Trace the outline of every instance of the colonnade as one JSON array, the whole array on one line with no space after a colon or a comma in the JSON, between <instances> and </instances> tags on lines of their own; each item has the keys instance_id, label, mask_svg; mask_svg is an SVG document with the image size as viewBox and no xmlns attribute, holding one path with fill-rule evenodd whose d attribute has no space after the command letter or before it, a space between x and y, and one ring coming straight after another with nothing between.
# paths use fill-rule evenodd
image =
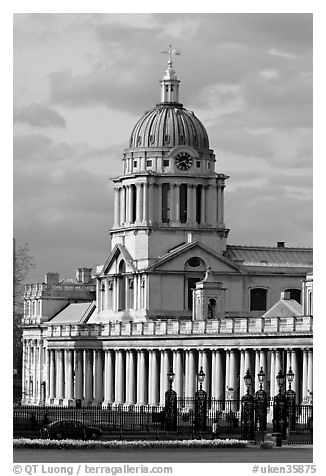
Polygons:
<instances>
[{"instance_id":1,"label":"colonnade","mask_svg":"<svg viewBox=\"0 0 326 476\"><path fill-rule=\"evenodd\" d=\"M127 226L132 224L141 225L159 225L165 222L176 225L195 225L224 227L224 190L225 186L223 180L218 180L215 184L207 184L172 182L167 183L137 182L132 184L120 185L116 185L114 192L114 227ZM186 187L184 203L181 203L181 186ZM163 192L163 186L168 186L167 192Z\"/></svg>"},{"instance_id":2,"label":"colonnade","mask_svg":"<svg viewBox=\"0 0 326 476\"><path fill-rule=\"evenodd\" d=\"M305 402L313 384L313 375L312 371L313 357L311 348L286 349L282 348L212 348L161 348L127 349L123 348L109 349L50 349L45 352L44 368L30 366L30 378L40 383L34 387L40 389L42 377L46 383L46 403L64 405L78 399L85 405L164 405L165 393L168 387L167 373L173 368L175 379L173 386L179 397L193 397L197 387L197 375L201 366L206 374L203 387L212 398L221 399L239 398L246 393L243 376L248 368L254 378L252 392L258 390L259 384L257 374L262 366L266 375L263 387L272 398L279 392L276 381L276 376L280 370L286 373L291 367L295 375L292 386L297 396L297 403ZM35 403L42 398L41 394L37 397L36 392L31 400Z\"/></svg>"},{"instance_id":3,"label":"colonnade","mask_svg":"<svg viewBox=\"0 0 326 476\"><path fill-rule=\"evenodd\" d=\"M115 312L126 309L132 309L136 310L145 308L146 302L146 289L148 288L146 275L135 274L133 275L111 276L97 281L97 308L101 311L111 310Z\"/></svg>"}]
</instances>

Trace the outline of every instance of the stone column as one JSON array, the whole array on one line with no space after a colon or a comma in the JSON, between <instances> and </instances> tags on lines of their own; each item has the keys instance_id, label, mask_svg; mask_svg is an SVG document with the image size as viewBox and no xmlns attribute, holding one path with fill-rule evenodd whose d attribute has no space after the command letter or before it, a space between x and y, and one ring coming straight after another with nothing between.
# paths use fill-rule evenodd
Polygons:
<instances>
[{"instance_id":1,"label":"stone column","mask_svg":"<svg viewBox=\"0 0 326 476\"><path fill-rule=\"evenodd\" d=\"M55 351L53 350L49 350L50 356L50 364L49 381L48 385L49 389L49 397L50 399L54 399L56 395L56 377L55 358Z\"/></svg>"},{"instance_id":2,"label":"stone column","mask_svg":"<svg viewBox=\"0 0 326 476\"><path fill-rule=\"evenodd\" d=\"M244 380L244 377L246 373L245 362L245 349L240 349L240 393L239 398L246 394L246 388Z\"/></svg>"},{"instance_id":3,"label":"stone column","mask_svg":"<svg viewBox=\"0 0 326 476\"><path fill-rule=\"evenodd\" d=\"M174 184L175 188L175 220L178 225L180 224L180 190L181 184L182 183L178 182Z\"/></svg>"},{"instance_id":4,"label":"stone column","mask_svg":"<svg viewBox=\"0 0 326 476\"><path fill-rule=\"evenodd\" d=\"M214 180L216 182L209 186L210 194L209 194L211 198L210 198L209 202L208 211L210 210L210 224L213 226L217 226L217 215L218 209L217 196L217 192L216 181Z\"/></svg>"},{"instance_id":5,"label":"stone column","mask_svg":"<svg viewBox=\"0 0 326 476\"><path fill-rule=\"evenodd\" d=\"M300 379L298 361L298 354L296 349L292 349L291 364L292 362L292 370L294 374L294 378L292 386L292 388L296 393L296 404L300 403L299 402L299 385Z\"/></svg>"},{"instance_id":6,"label":"stone column","mask_svg":"<svg viewBox=\"0 0 326 476\"><path fill-rule=\"evenodd\" d=\"M221 199L221 224L223 228L225 226L224 219L224 191L225 185L222 185L221 190L222 188Z\"/></svg>"},{"instance_id":7,"label":"stone column","mask_svg":"<svg viewBox=\"0 0 326 476\"><path fill-rule=\"evenodd\" d=\"M303 350L302 369L302 403L304 403L306 398L308 395L308 349L304 348Z\"/></svg>"},{"instance_id":8,"label":"stone column","mask_svg":"<svg viewBox=\"0 0 326 476\"><path fill-rule=\"evenodd\" d=\"M218 182L217 187L217 223L219 228L223 228L224 226L224 189L225 185L220 182Z\"/></svg>"},{"instance_id":9,"label":"stone column","mask_svg":"<svg viewBox=\"0 0 326 476\"><path fill-rule=\"evenodd\" d=\"M258 374L260 370L260 349L255 349L255 373L254 377L255 387L255 392L259 390L260 386L258 376Z\"/></svg>"},{"instance_id":10,"label":"stone column","mask_svg":"<svg viewBox=\"0 0 326 476\"><path fill-rule=\"evenodd\" d=\"M160 224L158 225L162 224L162 184L158 182L156 191L157 193L157 208L155 207L154 210L156 209L156 216L155 223Z\"/></svg>"},{"instance_id":11,"label":"stone column","mask_svg":"<svg viewBox=\"0 0 326 476\"><path fill-rule=\"evenodd\" d=\"M102 404L104 396L103 381L103 351L100 349L98 349L94 351L95 363L95 388L94 403L95 405Z\"/></svg>"},{"instance_id":12,"label":"stone column","mask_svg":"<svg viewBox=\"0 0 326 476\"><path fill-rule=\"evenodd\" d=\"M192 184L188 184L187 187L187 219L186 223L191 225L194 221L194 211L193 206L194 198L193 200L194 191L194 187Z\"/></svg>"},{"instance_id":13,"label":"stone column","mask_svg":"<svg viewBox=\"0 0 326 476\"><path fill-rule=\"evenodd\" d=\"M124 403L124 386L125 378L123 360L123 355L122 350L119 349L115 351L115 399L114 404L118 405Z\"/></svg>"},{"instance_id":14,"label":"stone column","mask_svg":"<svg viewBox=\"0 0 326 476\"><path fill-rule=\"evenodd\" d=\"M186 398L189 397L190 392L189 387L189 349L184 349L185 363L185 396Z\"/></svg>"},{"instance_id":15,"label":"stone column","mask_svg":"<svg viewBox=\"0 0 326 476\"><path fill-rule=\"evenodd\" d=\"M231 385L230 384L230 349L226 349L225 352L226 352L226 356L225 375L225 394L227 394L228 390Z\"/></svg>"},{"instance_id":16,"label":"stone column","mask_svg":"<svg viewBox=\"0 0 326 476\"><path fill-rule=\"evenodd\" d=\"M204 226L206 225L206 186L204 185L202 185L201 190L201 225Z\"/></svg>"},{"instance_id":17,"label":"stone column","mask_svg":"<svg viewBox=\"0 0 326 476\"><path fill-rule=\"evenodd\" d=\"M142 185L141 183L137 183L136 186L136 222L140 223L143 219L143 194Z\"/></svg>"},{"instance_id":18,"label":"stone column","mask_svg":"<svg viewBox=\"0 0 326 476\"><path fill-rule=\"evenodd\" d=\"M129 394L128 403L133 404L137 403L136 402L136 358L135 351L131 350L129 352L129 380L128 384L129 388Z\"/></svg>"},{"instance_id":19,"label":"stone column","mask_svg":"<svg viewBox=\"0 0 326 476\"><path fill-rule=\"evenodd\" d=\"M119 203L119 188L115 186L114 191L114 227L118 227L119 225Z\"/></svg>"},{"instance_id":20,"label":"stone column","mask_svg":"<svg viewBox=\"0 0 326 476\"><path fill-rule=\"evenodd\" d=\"M104 407L106 407L114 402L114 357L113 353L114 351L106 349L105 351L104 374L104 401L102 405Z\"/></svg>"},{"instance_id":21,"label":"stone column","mask_svg":"<svg viewBox=\"0 0 326 476\"><path fill-rule=\"evenodd\" d=\"M148 204L148 218L149 224L154 224L155 222L155 190L154 185L153 183L149 183L148 186L148 193L149 197Z\"/></svg>"},{"instance_id":22,"label":"stone column","mask_svg":"<svg viewBox=\"0 0 326 476\"><path fill-rule=\"evenodd\" d=\"M224 393L224 381L223 377L225 369L224 368L222 354L222 350L217 350L216 353L216 361L215 365L216 375L216 398L219 399L223 399L225 394Z\"/></svg>"},{"instance_id":23,"label":"stone column","mask_svg":"<svg viewBox=\"0 0 326 476\"><path fill-rule=\"evenodd\" d=\"M265 379L263 383L263 390L267 391L266 390L267 380L267 357L266 352L268 352L264 349L263 348L260 352L260 368L263 368L263 370L265 374Z\"/></svg>"},{"instance_id":24,"label":"stone column","mask_svg":"<svg viewBox=\"0 0 326 476\"><path fill-rule=\"evenodd\" d=\"M32 366L31 363L31 341L27 341L27 345L26 374L26 398L29 404L32 398L31 389L31 383L30 383L32 378L31 371Z\"/></svg>"},{"instance_id":25,"label":"stone column","mask_svg":"<svg viewBox=\"0 0 326 476\"><path fill-rule=\"evenodd\" d=\"M65 404L69 404L69 400L73 400L73 359L72 350L68 349L67 349L63 352L65 352Z\"/></svg>"},{"instance_id":26,"label":"stone column","mask_svg":"<svg viewBox=\"0 0 326 476\"><path fill-rule=\"evenodd\" d=\"M313 390L313 353L312 349L308 349L308 391L312 392Z\"/></svg>"},{"instance_id":27,"label":"stone column","mask_svg":"<svg viewBox=\"0 0 326 476\"><path fill-rule=\"evenodd\" d=\"M45 367L46 369L44 377L46 387L45 398L45 402L47 403L49 402L50 392L49 380L50 370L50 355L49 351L47 347L44 347L45 357Z\"/></svg>"},{"instance_id":28,"label":"stone column","mask_svg":"<svg viewBox=\"0 0 326 476\"><path fill-rule=\"evenodd\" d=\"M82 401L83 399L83 351L79 349L75 351L75 398L78 399Z\"/></svg>"},{"instance_id":29,"label":"stone column","mask_svg":"<svg viewBox=\"0 0 326 476\"><path fill-rule=\"evenodd\" d=\"M137 405L146 405L147 401L146 400L146 366L144 350L139 350L137 354Z\"/></svg>"},{"instance_id":30,"label":"stone column","mask_svg":"<svg viewBox=\"0 0 326 476\"><path fill-rule=\"evenodd\" d=\"M286 374L287 374L289 370L292 365L291 358L291 349L287 349L286 352L286 365L285 380L286 378Z\"/></svg>"},{"instance_id":31,"label":"stone column","mask_svg":"<svg viewBox=\"0 0 326 476\"><path fill-rule=\"evenodd\" d=\"M33 364L34 362L33 375L33 383L34 381L33 390L33 402L36 403L38 402L37 384L38 382L38 351L37 340L33 340L34 345L33 347L34 355Z\"/></svg>"},{"instance_id":32,"label":"stone column","mask_svg":"<svg viewBox=\"0 0 326 476\"><path fill-rule=\"evenodd\" d=\"M133 203L135 190L134 190L133 186L129 185L128 188L128 222L129 224L133 223L133 219L136 217L133 217Z\"/></svg>"},{"instance_id":33,"label":"stone column","mask_svg":"<svg viewBox=\"0 0 326 476\"><path fill-rule=\"evenodd\" d=\"M233 349L231 349L230 354L230 387L233 388L234 394L234 398L237 398L237 392L238 372L239 369L238 364L238 359L237 350Z\"/></svg>"},{"instance_id":34,"label":"stone column","mask_svg":"<svg viewBox=\"0 0 326 476\"><path fill-rule=\"evenodd\" d=\"M64 397L64 370L63 355L63 351L61 350L57 350L56 353L56 384L57 382L56 389L56 398L57 400L65 398Z\"/></svg>"},{"instance_id":35,"label":"stone column","mask_svg":"<svg viewBox=\"0 0 326 476\"><path fill-rule=\"evenodd\" d=\"M190 395L189 396L193 398L197 389L197 382L196 367L195 350L191 349L189 352L189 391Z\"/></svg>"},{"instance_id":36,"label":"stone column","mask_svg":"<svg viewBox=\"0 0 326 476\"><path fill-rule=\"evenodd\" d=\"M208 350L204 349L203 351L202 349L201 365L205 374L205 379L203 383L203 390L207 392L207 395L210 395L210 388L211 376L210 371ZM200 365L198 368L198 373L200 370Z\"/></svg>"},{"instance_id":37,"label":"stone column","mask_svg":"<svg viewBox=\"0 0 326 476\"><path fill-rule=\"evenodd\" d=\"M27 364L27 348L26 341L24 338L23 342L23 346L22 363L22 399L23 403L26 403L26 392L27 388L26 386L27 374L26 370ZM24 301L24 316L26 313L26 304Z\"/></svg>"},{"instance_id":38,"label":"stone column","mask_svg":"<svg viewBox=\"0 0 326 476\"><path fill-rule=\"evenodd\" d=\"M276 349L275 354L275 395L279 393L279 389L277 383L276 378L280 370L284 371L283 370L282 361L282 350L280 349Z\"/></svg>"},{"instance_id":39,"label":"stone column","mask_svg":"<svg viewBox=\"0 0 326 476\"><path fill-rule=\"evenodd\" d=\"M252 353L251 349L245 349L244 352L244 364L243 362L244 368L244 372L243 376L240 372L240 381L242 378L243 386L243 390L246 394L247 390L247 389L244 382L244 377L248 369L253 379L254 377L254 372L252 364L252 359L251 357ZM249 389L249 393L251 394L253 390L253 384Z\"/></svg>"},{"instance_id":40,"label":"stone column","mask_svg":"<svg viewBox=\"0 0 326 476\"><path fill-rule=\"evenodd\" d=\"M44 360L43 353L43 344L42 340L38 340L38 350L39 348L38 355L38 383L39 381L38 390L38 394L39 392L38 399L39 404L40 402L45 403L45 393L43 398L43 394L44 390L42 383L43 385L43 358Z\"/></svg>"},{"instance_id":41,"label":"stone column","mask_svg":"<svg viewBox=\"0 0 326 476\"><path fill-rule=\"evenodd\" d=\"M270 373L270 396L273 397L278 393L277 390L275 369L276 367L276 349L272 348L274 349L271 349L271 354Z\"/></svg>"},{"instance_id":42,"label":"stone column","mask_svg":"<svg viewBox=\"0 0 326 476\"><path fill-rule=\"evenodd\" d=\"M120 189L120 224L123 225L126 221L126 186L122 186Z\"/></svg>"},{"instance_id":43,"label":"stone column","mask_svg":"<svg viewBox=\"0 0 326 476\"><path fill-rule=\"evenodd\" d=\"M169 357L168 350L164 349L163 349L160 356L161 358L161 363L160 384L160 405L164 405L165 399L165 393L168 389L168 379L167 375L170 370L169 361Z\"/></svg>"},{"instance_id":44,"label":"stone column","mask_svg":"<svg viewBox=\"0 0 326 476\"><path fill-rule=\"evenodd\" d=\"M148 185L147 183L143 183L143 216L142 221L145 223L149 222L148 221Z\"/></svg>"},{"instance_id":45,"label":"stone column","mask_svg":"<svg viewBox=\"0 0 326 476\"><path fill-rule=\"evenodd\" d=\"M90 405L93 400L93 351L91 350L86 350L85 353L85 403L86 405Z\"/></svg>"},{"instance_id":46,"label":"stone column","mask_svg":"<svg viewBox=\"0 0 326 476\"><path fill-rule=\"evenodd\" d=\"M157 355L155 350L149 350L149 362L148 367L149 365L148 380L148 404L152 406L154 406L158 404L158 383L157 379L158 375L157 362Z\"/></svg>"},{"instance_id":47,"label":"stone column","mask_svg":"<svg viewBox=\"0 0 326 476\"><path fill-rule=\"evenodd\" d=\"M183 389L183 377L182 356L182 349L178 349L173 351L173 372L175 373L175 377L174 390L176 391L177 395L178 398L182 397Z\"/></svg>"}]
</instances>

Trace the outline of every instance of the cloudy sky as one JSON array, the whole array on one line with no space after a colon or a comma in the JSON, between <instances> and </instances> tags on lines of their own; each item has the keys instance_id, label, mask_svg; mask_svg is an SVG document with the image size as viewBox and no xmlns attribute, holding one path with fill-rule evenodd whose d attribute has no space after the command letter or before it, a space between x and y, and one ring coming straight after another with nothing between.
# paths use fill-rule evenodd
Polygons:
<instances>
[{"instance_id":1,"label":"cloudy sky","mask_svg":"<svg viewBox=\"0 0 326 476\"><path fill-rule=\"evenodd\" d=\"M19 245L28 242L37 267L30 274L30 281L42 280L45 271L58 271L62 276L72 276L77 265L93 267L104 262L109 252L109 232L113 219L113 188L109 178L120 174L122 153L127 146L132 128L139 117L158 102L160 96L159 81L166 67L167 57L159 53L171 43L183 52L175 61L175 68L181 82L181 102L195 113L205 125L217 159L216 171L231 175L226 187L225 214L230 244L273 245L278 241L285 241L288 246L312 246L312 14L214 14L14 14L14 234Z\"/></svg>"}]
</instances>

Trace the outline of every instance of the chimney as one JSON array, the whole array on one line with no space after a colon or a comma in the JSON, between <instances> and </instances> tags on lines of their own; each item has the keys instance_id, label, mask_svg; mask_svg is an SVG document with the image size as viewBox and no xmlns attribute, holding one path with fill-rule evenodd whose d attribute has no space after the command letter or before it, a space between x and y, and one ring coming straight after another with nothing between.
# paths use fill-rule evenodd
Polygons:
<instances>
[{"instance_id":1,"label":"chimney","mask_svg":"<svg viewBox=\"0 0 326 476\"><path fill-rule=\"evenodd\" d=\"M45 275L45 283L49 285L59 284L59 273L51 272L47 272Z\"/></svg>"},{"instance_id":2,"label":"chimney","mask_svg":"<svg viewBox=\"0 0 326 476\"><path fill-rule=\"evenodd\" d=\"M76 271L75 275L76 277L77 282L82 282L82 268L77 268Z\"/></svg>"},{"instance_id":3,"label":"chimney","mask_svg":"<svg viewBox=\"0 0 326 476\"><path fill-rule=\"evenodd\" d=\"M285 248L285 242L283 241L278 241L277 244L277 248Z\"/></svg>"},{"instance_id":4,"label":"chimney","mask_svg":"<svg viewBox=\"0 0 326 476\"><path fill-rule=\"evenodd\" d=\"M82 273L81 276L81 280L83 284L89 284L92 278L91 277L92 268L81 268Z\"/></svg>"},{"instance_id":5,"label":"chimney","mask_svg":"<svg viewBox=\"0 0 326 476\"><path fill-rule=\"evenodd\" d=\"M281 300L289 300L291 299L290 294L290 292L288 291L285 291L281 292Z\"/></svg>"}]
</instances>

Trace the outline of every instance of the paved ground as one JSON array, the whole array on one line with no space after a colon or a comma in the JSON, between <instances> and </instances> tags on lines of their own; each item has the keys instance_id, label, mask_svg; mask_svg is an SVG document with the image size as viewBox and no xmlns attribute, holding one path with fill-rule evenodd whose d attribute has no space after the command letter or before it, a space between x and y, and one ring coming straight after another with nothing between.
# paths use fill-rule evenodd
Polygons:
<instances>
[{"instance_id":1,"label":"paved ground","mask_svg":"<svg viewBox=\"0 0 326 476\"><path fill-rule=\"evenodd\" d=\"M13 452L13 462L18 463L123 463L212 463L313 463L313 453L312 446L308 446L274 448L270 450L263 450L259 448L215 449L210 448L198 449L185 449L181 448L169 449L145 449L141 450L127 449L122 450L104 449L65 450L47 449L19 449L15 448Z\"/></svg>"}]
</instances>

